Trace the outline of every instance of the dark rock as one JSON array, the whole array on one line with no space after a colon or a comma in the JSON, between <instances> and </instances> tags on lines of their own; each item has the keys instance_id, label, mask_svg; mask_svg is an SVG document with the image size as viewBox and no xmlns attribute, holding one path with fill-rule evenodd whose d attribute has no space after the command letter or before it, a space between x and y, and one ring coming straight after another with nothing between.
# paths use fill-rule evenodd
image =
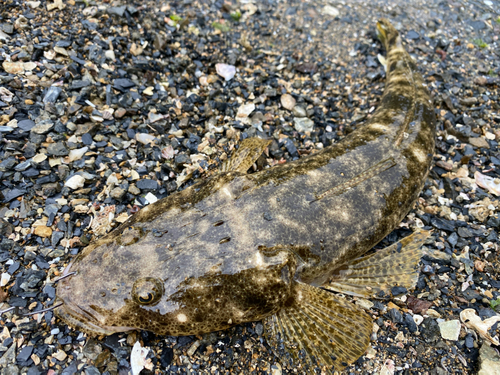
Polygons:
<instances>
[{"instance_id":1,"label":"dark rock","mask_svg":"<svg viewBox=\"0 0 500 375\"><path fill-rule=\"evenodd\" d=\"M114 88L122 92L126 92L131 88L135 86L135 83L128 79L124 78L119 78L114 81L113 88Z\"/></svg>"},{"instance_id":2,"label":"dark rock","mask_svg":"<svg viewBox=\"0 0 500 375\"><path fill-rule=\"evenodd\" d=\"M398 286L396 286L391 288L391 292L393 296L397 296L408 293L407 292L407 289L404 287Z\"/></svg>"},{"instance_id":3,"label":"dark rock","mask_svg":"<svg viewBox=\"0 0 500 375\"><path fill-rule=\"evenodd\" d=\"M82 135L82 143L87 146L91 145L93 142L92 136L88 133L86 133Z\"/></svg>"},{"instance_id":4,"label":"dark rock","mask_svg":"<svg viewBox=\"0 0 500 375\"><path fill-rule=\"evenodd\" d=\"M24 131L28 132L29 131L36 125L34 121L27 119L28 120L23 120L18 122L18 127Z\"/></svg>"},{"instance_id":5,"label":"dark rock","mask_svg":"<svg viewBox=\"0 0 500 375\"><path fill-rule=\"evenodd\" d=\"M389 312L391 319L394 323L403 323L403 317L400 312L396 308L392 308Z\"/></svg>"},{"instance_id":6,"label":"dark rock","mask_svg":"<svg viewBox=\"0 0 500 375\"><path fill-rule=\"evenodd\" d=\"M154 180L148 179L142 179L138 181L137 181L136 185L139 189L144 190L154 190L158 189L158 182Z\"/></svg>"},{"instance_id":7,"label":"dark rock","mask_svg":"<svg viewBox=\"0 0 500 375\"><path fill-rule=\"evenodd\" d=\"M60 87L55 86L51 86L47 91L43 99L43 102L46 103L55 103L57 99L62 91L62 88Z\"/></svg>"},{"instance_id":8,"label":"dark rock","mask_svg":"<svg viewBox=\"0 0 500 375\"><path fill-rule=\"evenodd\" d=\"M59 156L65 156L69 154L69 150L66 148L62 142L58 142L56 143L52 143L47 147L47 151L50 155Z\"/></svg>"},{"instance_id":9,"label":"dark rock","mask_svg":"<svg viewBox=\"0 0 500 375\"><path fill-rule=\"evenodd\" d=\"M22 348L21 348L17 355L16 360L18 362L24 362L28 360L32 354L33 350L33 346L26 346Z\"/></svg>"},{"instance_id":10,"label":"dark rock","mask_svg":"<svg viewBox=\"0 0 500 375\"><path fill-rule=\"evenodd\" d=\"M406 35L407 40L408 39L411 39L416 40L414 39L419 39L420 37L419 33L415 32L417 31L410 30Z\"/></svg>"},{"instance_id":11,"label":"dark rock","mask_svg":"<svg viewBox=\"0 0 500 375\"><path fill-rule=\"evenodd\" d=\"M411 314L405 313L404 318L405 325L406 325L411 333L414 333L418 331L418 328Z\"/></svg>"}]
</instances>

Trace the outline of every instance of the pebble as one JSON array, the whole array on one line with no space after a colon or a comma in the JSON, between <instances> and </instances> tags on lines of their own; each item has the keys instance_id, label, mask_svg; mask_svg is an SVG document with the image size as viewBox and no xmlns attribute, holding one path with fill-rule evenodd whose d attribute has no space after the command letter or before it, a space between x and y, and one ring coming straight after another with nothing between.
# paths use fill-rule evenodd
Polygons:
<instances>
[{"instance_id":1,"label":"pebble","mask_svg":"<svg viewBox=\"0 0 500 375\"><path fill-rule=\"evenodd\" d=\"M78 160L80 160L83 156L88 150L90 148L86 147L83 147L83 148L71 150L68 155L68 161L71 162Z\"/></svg>"},{"instance_id":2,"label":"pebble","mask_svg":"<svg viewBox=\"0 0 500 375\"><path fill-rule=\"evenodd\" d=\"M330 5L325 5L327 6L324 6L322 11L324 15L325 14L334 17L340 16L339 15L340 13L338 9Z\"/></svg>"},{"instance_id":3,"label":"pebble","mask_svg":"<svg viewBox=\"0 0 500 375\"><path fill-rule=\"evenodd\" d=\"M459 337L461 325L459 320L450 320L448 321L442 321L438 323L439 325L440 331L442 338L448 340L457 341Z\"/></svg>"},{"instance_id":4,"label":"pebble","mask_svg":"<svg viewBox=\"0 0 500 375\"><path fill-rule=\"evenodd\" d=\"M75 175L71 177L65 182L65 186L75 190L83 187L85 182L85 178L79 175Z\"/></svg>"},{"instance_id":5,"label":"pebble","mask_svg":"<svg viewBox=\"0 0 500 375\"><path fill-rule=\"evenodd\" d=\"M488 343L484 342L481 347L479 354L479 364L480 362L479 370L476 375L500 375L500 356L497 350L490 346Z\"/></svg>"},{"instance_id":6,"label":"pebble","mask_svg":"<svg viewBox=\"0 0 500 375\"><path fill-rule=\"evenodd\" d=\"M145 144L149 144L154 141L156 137L152 135L144 133L137 133L135 136L136 140L141 143L147 145Z\"/></svg>"},{"instance_id":7,"label":"pebble","mask_svg":"<svg viewBox=\"0 0 500 375\"><path fill-rule=\"evenodd\" d=\"M302 118L307 116L307 112L306 111L302 106L298 105L295 105L292 110L292 114L296 117Z\"/></svg>"},{"instance_id":8,"label":"pebble","mask_svg":"<svg viewBox=\"0 0 500 375\"><path fill-rule=\"evenodd\" d=\"M235 74L236 74L236 70L235 66L227 64L222 63L218 63L217 65L216 63L216 68L217 74L224 78L227 82L234 78Z\"/></svg>"},{"instance_id":9,"label":"pebble","mask_svg":"<svg viewBox=\"0 0 500 375\"><path fill-rule=\"evenodd\" d=\"M297 118L294 118L294 125L295 129L299 132L309 132L313 131L314 127L314 121L306 117L299 118L295 117Z\"/></svg>"},{"instance_id":10,"label":"pebble","mask_svg":"<svg viewBox=\"0 0 500 375\"><path fill-rule=\"evenodd\" d=\"M282 106L286 109L290 111L292 111L294 108L296 104L296 101L292 95L288 94L283 94L280 99Z\"/></svg>"}]
</instances>

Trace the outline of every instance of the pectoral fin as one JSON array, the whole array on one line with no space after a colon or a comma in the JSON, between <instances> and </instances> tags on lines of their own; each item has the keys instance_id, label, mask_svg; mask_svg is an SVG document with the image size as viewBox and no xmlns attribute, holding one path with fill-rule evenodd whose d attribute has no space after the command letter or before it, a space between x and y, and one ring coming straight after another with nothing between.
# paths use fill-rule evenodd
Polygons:
<instances>
[{"instance_id":1,"label":"pectoral fin","mask_svg":"<svg viewBox=\"0 0 500 375\"><path fill-rule=\"evenodd\" d=\"M235 171L239 172L246 173L252 165L260 156L271 142L271 140L266 140L255 137L245 139L241 142L238 149L232 156L232 157L224 162L221 168L221 172Z\"/></svg>"},{"instance_id":2,"label":"pectoral fin","mask_svg":"<svg viewBox=\"0 0 500 375\"><path fill-rule=\"evenodd\" d=\"M381 291L387 292L394 286L401 286L408 289L413 287L416 283L418 279L418 264L422 255L422 246L427 238L430 234L427 230L410 235L398 242L374 253L354 260L334 274L332 281L324 287L330 290L347 294L361 296L369 296L374 295Z\"/></svg>"},{"instance_id":3,"label":"pectoral fin","mask_svg":"<svg viewBox=\"0 0 500 375\"><path fill-rule=\"evenodd\" d=\"M265 321L267 341L282 361L292 368L299 368L298 373L316 374L316 368L331 374L335 370L339 370L356 360L365 352L368 346L372 329L372 322L370 318L362 309L351 303L328 291L302 283L297 283L295 296L275 315L268 317Z\"/></svg>"}]
</instances>

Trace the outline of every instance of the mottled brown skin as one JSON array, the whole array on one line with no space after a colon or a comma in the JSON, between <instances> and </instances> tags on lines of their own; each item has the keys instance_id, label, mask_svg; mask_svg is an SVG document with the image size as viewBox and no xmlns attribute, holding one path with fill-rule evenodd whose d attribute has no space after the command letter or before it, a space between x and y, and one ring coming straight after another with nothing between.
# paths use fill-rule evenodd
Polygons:
<instances>
[{"instance_id":1,"label":"mottled brown skin","mask_svg":"<svg viewBox=\"0 0 500 375\"><path fill-rule=\"evenodd\" d=\"M325 283L338 268L369 250L397 226L413 205L427 176L434 148L435 116L428 92L413 62L402 46L398 34L386 20L378 23L387 51L387 84L379 107L369 121L340 142L299 160L249 175L235 171L222 173L144 208L124 224L86 248L64 272L77 271L76 275L61 281L56 294L65 305L57 309L58 316L78 329L92 333L109 334L130 329L145 329L159 334L186 335L215 331L243 322L258 320L276 313L294 298L296 281L318 286Z\"/></svg>"}]
</instances>

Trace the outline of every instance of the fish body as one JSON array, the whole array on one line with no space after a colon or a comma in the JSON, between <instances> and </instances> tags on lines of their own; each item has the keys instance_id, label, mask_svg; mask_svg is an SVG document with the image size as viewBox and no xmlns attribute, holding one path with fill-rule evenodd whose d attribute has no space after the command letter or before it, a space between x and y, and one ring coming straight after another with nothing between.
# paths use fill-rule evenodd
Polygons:
<instances>
[{"instance_id":1,"label":"fish body","mask_svg":"<svg viewBox=\"0 0 500 375\"><path fill-rule=\"evenodd\" d=\"M435 117L429 94L413 61L403 48L399 34L386 20L378 22L379 33L387 49L387 83L380 105L368 122L339 142L307 157L252 174L244 173L269 142L257 139L245 140L222 173L185 189L144 208L119 227L83 250L65 271L77 273L58 283L57 296L64 304L56 310L59 317L79 329L91 333L106 334L133 329L142 329L165 335L189 335L221 330L239 323L265 319L270 338L289 360L314 366L342 366L360 356L368 345L372 322L363 312L319 287L331 279L343 280L349 272L351 285L365 285L357 275L353 261L363 255L397 226L415 202L426 178L434 151ZM377 271L369 268L364 274L374 276L387 263L385 279L390 278L395 251L379 256ZM309 329L305 319L317 320L327 328L314 331ZM347 349L335 349L328 359L328 343L335 341ZM359 260L364 266L374 263L374 258ZM354 327L340 329L341 335L336 334L340 323ZM413 252L418 247L406 245ZM383 280L379 274L375 284ZM308 355L301 359L300 351Z\"/></svg>"}]
</instances>

